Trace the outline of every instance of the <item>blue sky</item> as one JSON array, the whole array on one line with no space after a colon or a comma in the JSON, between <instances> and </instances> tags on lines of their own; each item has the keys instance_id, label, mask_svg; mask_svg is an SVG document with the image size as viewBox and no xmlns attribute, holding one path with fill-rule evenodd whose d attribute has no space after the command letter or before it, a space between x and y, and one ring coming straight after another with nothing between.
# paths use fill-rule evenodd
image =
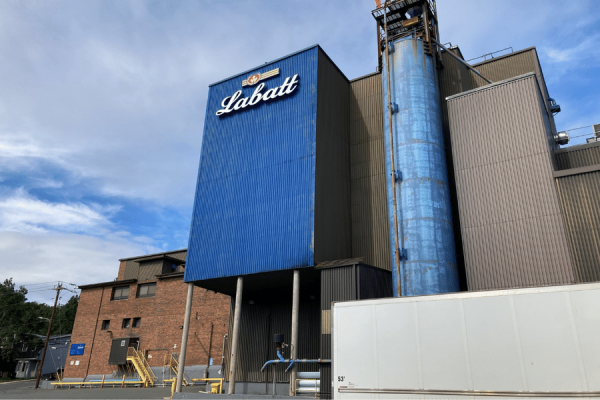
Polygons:
<instances>
[{"instance_id":1,"label":"blue sky","mask_svg":"<svg viewBox=\"0 0 600 400\"><path fill-rule=\"evenodd\" d=\"M18 285L62 280L80 285L115 279L120 258L184 248L187 243L209 84L309 46L318 42L350 80L376 70L375 26L370 12L374 7L373 0L331 1L302 0L272 1L49 1L5 0L0 3L0 225L0 279L13 277ZM563 107L556 119L559 130L600 123L600 53L594 44L600 40L600 15L593 1L580 0L567 5L557 0L438 0L441 40L459 46L467 59L512 46L516 50L536 45L550 94ZM29 299L50 302L52 291L34 291ZM572 132L574 136L591 132L590 128ZM572 142L583 143L583 136Z\"/></svg>"}]
</instances>

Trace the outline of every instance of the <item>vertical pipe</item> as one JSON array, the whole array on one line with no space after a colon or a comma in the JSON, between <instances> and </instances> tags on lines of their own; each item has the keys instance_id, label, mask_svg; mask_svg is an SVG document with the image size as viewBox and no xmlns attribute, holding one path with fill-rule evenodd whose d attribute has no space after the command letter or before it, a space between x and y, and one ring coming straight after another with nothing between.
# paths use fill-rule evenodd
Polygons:
<instances>
[{"instance_id":1,"label":"vertical pipe","mask_svg":"<svg viewBox=\"0 0 600 400\"><path fill-rule=\"evenodd\" d=\"M396 196L395 173L394 146L393 134L392 113L391 85L390 74L390 68L389 47L391 43L388 36L387 23L387 6L388 0L386 0L384 4L384 22L385 38L386 42L385 51L386 77L388 108L388 120L390 144L391 170L391 182L393 201L393 208L394 236L395 244L394 248L396 265L392 267L395 268L397 277L395 290L397 298L402 296L400 262L397 211L397 201Z\"/></svg>"},{"instance_id":2,"label":"vertical pipe","mask_svg":"<svg viewBox=\"0 0 600 400\"><path fill-rule=\"evenodd\" d=\"M214 325L215 324L211 323L211 328L209 342L208 357L207 361L207 365L204 372L203 377L204 378L208 378L208 368L209 370L211 356L212 344L213 333Z\"/></svg>"},{"instance_id":3,"label":"vertical pipe","mask_svg":"<svg viewBox=\"0 0 600 400\"><path fill-rule=\"evenodd\" d=\"M290 359L294 360L297 359L298 328L299 304L299 295L300 285L299 270L294 270L293 281L293 293L292 316L292 327L291 346L291 350ZM297 374L297 370L296 367L292 367L290 377L289 396L295 396L294 385Z\"/></svg>"},{"instance_id":4,"label":"vertical pipe","mask_svg":"<svg viewBox=\"0 0 600 400\"><path fill-rule=\"evenodd\" d=\"M234 394L235 390L235 378L237 359L237 350L239 339L238 337L239 333L241 313L242 303L243 281L243 277L238 276L237 283L234 316L234 322L232 334L232 344L230 362L228 394Z\"/></svg>"},{"instance_id":5,"label":"vertical pipe","mask_svg":"<svg viewBox=\"0 0 600 400\"><path fill-rule=\"evenodd\" d=\"M193 291L194 285L191 281L188 285L188 290L186 304L186 308L184 320L184 325L183 329L181 346L180 350L178 372L177 377L176 392L179 393L182 391L182 384L184 373L186 353L189 330L190 319L191 315L191 311L193 296Z\"/></svg>"}]
</instances>

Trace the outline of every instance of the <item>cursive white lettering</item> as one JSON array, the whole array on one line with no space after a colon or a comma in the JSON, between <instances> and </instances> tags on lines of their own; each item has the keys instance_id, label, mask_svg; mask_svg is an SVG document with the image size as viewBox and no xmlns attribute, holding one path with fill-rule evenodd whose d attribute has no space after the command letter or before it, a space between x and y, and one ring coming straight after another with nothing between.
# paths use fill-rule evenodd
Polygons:
<instances>
[{"instance_id":1,"label":"cursive white lettering","mask_svg":"<svg viewBox=\"0 0 600 400\"><path fill-rule=\"evenodd\" d=\"M263 95L260 91L265 87L265 83L260 83L256 88L250 97L245 97L239 98L243 95L241 90L236 91L232 96L227 97L222 101L221 105L223 108L217 111L215 115L219 116L243 109L249 106L254 106L263 101L267 101L293 93L298 86L298 81L299 77L297 73L291 79L287 77L281 86L267 90Z\"/></svg>"}]
</instances>

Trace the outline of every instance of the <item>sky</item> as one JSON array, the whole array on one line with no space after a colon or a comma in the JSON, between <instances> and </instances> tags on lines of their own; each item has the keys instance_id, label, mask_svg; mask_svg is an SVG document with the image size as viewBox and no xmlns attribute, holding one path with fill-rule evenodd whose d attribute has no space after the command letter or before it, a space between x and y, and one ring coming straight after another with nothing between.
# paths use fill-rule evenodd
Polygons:
<instances>
[{"instance_id":1,"label":"sky","mask_svg":"<svg viewBox=\"0 0 600 400\"><path fill-rule=\"evenodd\" d=\"M119 259L187 247L209 84L318 43L350 80L377 70L373 0L204 1L153 0L55 1L4 0L0 2L0 228L0 277L30 288L29 300L51 303L54 297L52 282L63 281L73 286L113 280L118 273ZM441 41L459 46L466 60L509 47L517 50L536 45L550 95L563 107L556 119L559 131L600 123L600 52L595 44L600 40L600 17L594 0L579 0L567 4L558 0L438 0ZM571 131L571 136L590 134L592 128ZM573 139L572 144L585 143L584 135ZM63 294L63 304L72 293Z\"/></svg>"}]
</instances>

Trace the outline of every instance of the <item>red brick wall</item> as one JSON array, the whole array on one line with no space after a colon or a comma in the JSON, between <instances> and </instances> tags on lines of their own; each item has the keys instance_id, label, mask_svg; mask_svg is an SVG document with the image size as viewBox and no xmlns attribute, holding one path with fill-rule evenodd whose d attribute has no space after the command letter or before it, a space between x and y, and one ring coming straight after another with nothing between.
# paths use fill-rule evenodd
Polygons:
<instances>
[{"instance_id":1,"label":"red brick wall","mask_svg":"<svg viewBox=\"0 0 600 400\"><path fill-rule=\"evenodd\" d=\"M126 264L128 263L125 261L120 261L120 266L119 268L117 280L122 280L124 279Z\"/></svg>"},{"instance_id":2,"label":"red brick wall","mask_svg":"<svg viewBox=\"0 0 600 400\"><path fill-rule=\"evenodd\" d=\"M188 285L179 277L157 281L156 296L148 298L136 298L137 284L130 285L129 299L111 301L112 287L82 289L72 336L72 343L86 343L84 355L67 357L64 377L81 378L91 374L111 374L117 366L108 365L108 361L112 339L131 337L139 337L140 350L148 350L150 366L162 366L164 356L173 352L180 353L182 329ZM207 365L211 322L214 326L213 332L211 356L214 360L214 364L220 364L223 338L228 329L230 298L195 286L185 365ZM141 317L141 326L136 328L121 329L123 318L136 318ZM110 332L101 330L102 320L110 320ZM71 361L79 361L79 365L71 365Z\"/></svg>"}]
</instances>

